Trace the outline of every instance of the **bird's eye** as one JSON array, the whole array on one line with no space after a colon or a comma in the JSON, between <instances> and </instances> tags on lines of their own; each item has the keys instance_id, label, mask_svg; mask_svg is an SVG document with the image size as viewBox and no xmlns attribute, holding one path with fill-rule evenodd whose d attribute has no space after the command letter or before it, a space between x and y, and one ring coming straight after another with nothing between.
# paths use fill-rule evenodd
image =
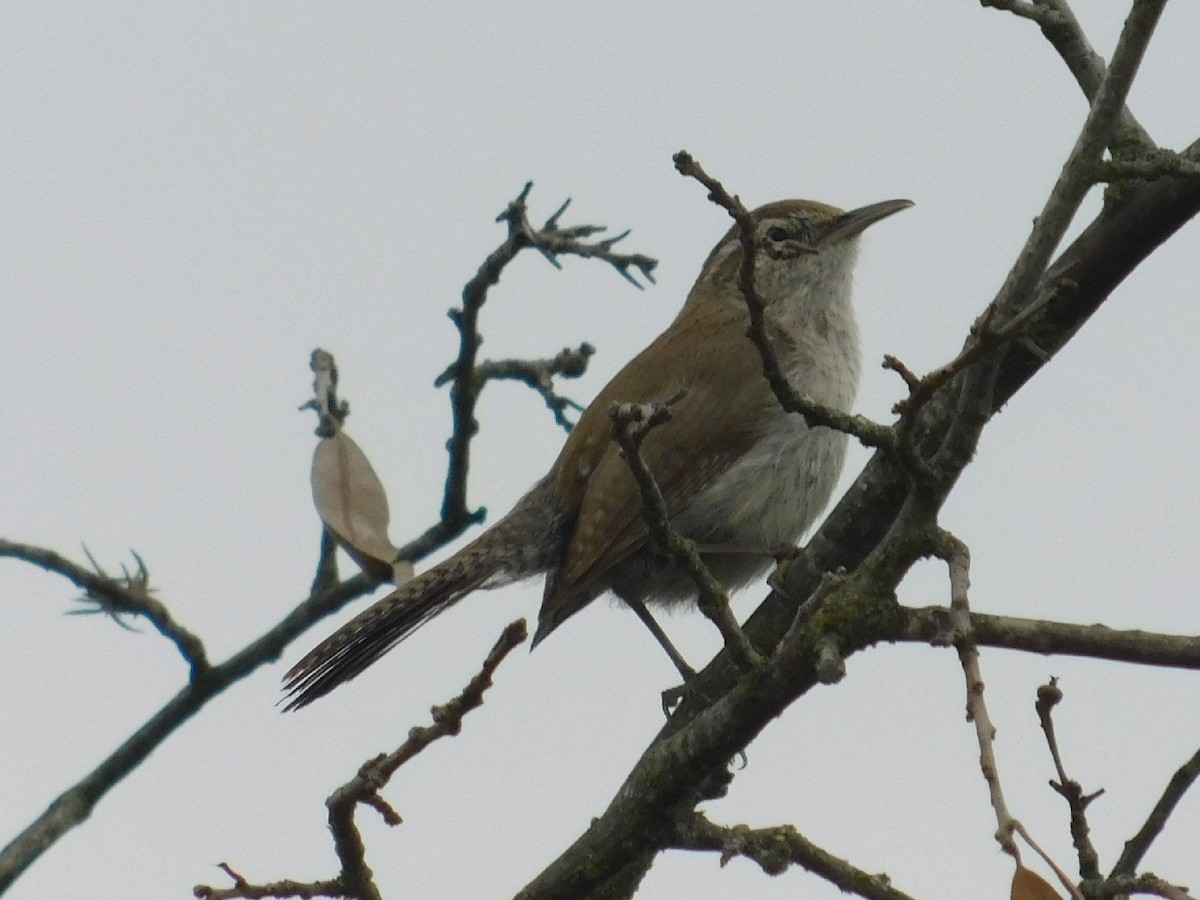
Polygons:
<instances>
[{"instance_id":1,"label":"bird's eye","mask_svg":"<svg viewBox=\"0 0 1200 900\"><path fill-rule=\"evenodd\" d=\"M786 241L789 237L789 233L785 228L778 226L774 226L767 230L767 237L774 242L781 242Z\"/></svg>"}]
</instances>

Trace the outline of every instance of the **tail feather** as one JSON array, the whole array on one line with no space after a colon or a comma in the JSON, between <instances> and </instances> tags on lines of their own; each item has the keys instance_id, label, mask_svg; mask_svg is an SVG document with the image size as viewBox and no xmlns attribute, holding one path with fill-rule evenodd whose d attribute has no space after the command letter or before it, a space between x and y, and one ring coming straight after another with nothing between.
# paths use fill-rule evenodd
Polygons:
<instances>
[{"instance_id":1,"label":"tail feather","mask_svg":"<svg viewBox=\"0 0 1200 900\"><path fill-rule=\"evenodd\" d=\"M367 609L318 645L289 670L284 679L285 711L295 710L305 706L355 677L424 624L477 588L486 580L486 573L468 578L455 578L454 574L435 568L402 586Z\"/></svg>"},{"instance_id":2,"label":"tail feather","mask_svg":"<svg viewBox=\"0 0 1200 900\"><path fill-rule=\"evenodd\" d=\"M284 681L286 711L302 708L356 676L432 618L452 606L476 589L508 583L549 570L560 556L563 528L551 478L542 479L505 517L457 553L382 598L313 649L286 674Z\"/></svg>"}]
</instances>

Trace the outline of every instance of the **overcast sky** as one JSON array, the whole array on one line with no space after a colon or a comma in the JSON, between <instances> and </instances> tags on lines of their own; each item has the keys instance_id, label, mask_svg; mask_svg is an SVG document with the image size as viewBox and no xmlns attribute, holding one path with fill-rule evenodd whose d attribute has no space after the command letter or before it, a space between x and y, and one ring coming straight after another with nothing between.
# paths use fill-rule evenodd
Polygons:
<instances>
[{"instance_id":1,"label":"overcast sky","mask_svg":"<svg viewBox=\"0 0 1200 900\"><path fill-rule=\"evenodd\" d=\"M453 357L457 336L444 314L504 230L493 219L530 178L535 218L574 198L564 221L634 229L625 246L660 259L657 285L638 292L604 265L569 259L560 273L532 252L508 269L484 311L485 357L545 356L585 340L599 347L588 375L566 391L583 402L670 320L727 220L669 161L684 147L750 204L801 196L849 207L902 196L918 204L865 236L856 294L867 364L857 411L885 420L903 385L876 363L891 352L919 372L949 360L1002 279L1087 113L1080 91L1034 25L964 0L925 2L319 4L315 3L6 3L0 10L0 348L11 418L0 434L0 535L82 558L81 542L113 572L140 552L164 603L223 661L306 596L320 534L307 486L315 417L296 410L310 395L309 351L320 345L337 355L350 433L372 458L390 494L396 544L418 535L438 514L449 423L447 399L431 382ZM1079 336L994 422L941 520L973 549L973 606L982 611L1196 634L1200 488L1195 475L1199 230L1194 222L1130 278ZM182 728L16 883L14 899L186 897L197 882L223 885L222 859L254 881L334 875L323 799L370 755L392 747L465 684L507 621L536 615L542 585L538 581L464 601L346 688L297 715L275 709L283 670L366 601L321 624ZM676 673L636 619L601 601L574 618L533 654L515 652L461 734L404 767L384 793L406 819L396 830L361 812L371 865L388 897L511 897L597 816L662 721L658 695ZM790 822L815 842L923 898L1005 897L1012 866L997 848L954 653L909 645L855 655L843 684L813 691L754 742L726 800L705 806L714 821L762 826ZM76 592L62 579L6 559L0 579L0 843L6 842L181 688L187 671L174 648L146 626L134 634L99 616L64 617ZM1045 786L1053 771L1032 709L1036 687L1055 674L1067 694L1057 719L1068 768L1089 790L1108 789L1088 812L1106 870L1174 771L1200 744L1200 679L1190 674L987 651L982 660L1012 810L1068 870L1075 871L1064 803ZM552 462L563 437L535 394L502 384L484 394L469 501L500 515ZM1169 6L1130 104L1161 145L1183 147L1200 129L1200 4ZM837 890L798 870L770 880L749 863L676 853L660 857L642 889L645 898L839 897ZM1200 799L1190 795L1146 862L1162 875L1196 887ZM1077 0L1077 10L1101 54L1110 54L1127 3ZM709 623L682 613L664 624L696 665L719 646ZM904 583L901 599L919 606L948 599L942 570L928 564ZM745 616L763 590L748 590L737 606ZM847 465L846 484L867 458L857 449Z\"/></svg>"}]
</instances>

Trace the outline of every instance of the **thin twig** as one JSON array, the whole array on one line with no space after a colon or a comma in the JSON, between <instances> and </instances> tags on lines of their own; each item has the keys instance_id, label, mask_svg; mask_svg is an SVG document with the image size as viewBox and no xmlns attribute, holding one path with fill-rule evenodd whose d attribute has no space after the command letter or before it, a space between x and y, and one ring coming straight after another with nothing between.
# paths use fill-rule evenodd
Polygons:
<instances>
[{"instance_id":1,"label":"thin twig","mask_svg":"<svg viewBox=\"0 0 1200 900\"><path fill-rule=\"evenodd\" d=\"M505 267L524 249L535 248L557 268L562 268L556 256L569 255L600 259L610 264L627 280L638 287L643 287L629 271L635 269L650 282L657 261L642 254L620 254L612 252L612 246L626 235L590 243L584 238L604 230L604 226L582 225L564 229L558 227L558 220L569 204L569 199L550 217L541 229L534 228L529 221L526 201L532 189L532 182L528 182L519 194L496 219L509 227L507 237L487 258L462 291L462 307L450 310L449 315L460 333L460 346L456 360L447 371L451 380L452 434L447 444L449 458L441 520L431 531L437 530L437 537L444 542L447 531L457 526L460 531L483 520L487 510L469 511L466 502L466 483L470 460L470 442L478 428L474 413L480 385L476 380L477 356L481 341L478 330L478 316L491 287L497 283ZM444 383L448 374L443 372L437 382Z\"/></svg>"},{"instance_id":2,"label":"thin twig","mask_svg":"<svg viewBox=\"0 0 1200 900\"><path fill-rule=\"evenodd\" d=\"M84 548L92 562L93 570L76 563L51 550L0 538L0 556L19 559L66 578L85 591L84 599L96 605L97 610L115 615L122 613L144 617L165 637L174 643L190 668L192 681L204 678L211 670L203 643L195 634L177 622L165 604L154 596L150 587L148 570L141 556L132 551L137 567L134 573L124 569L122 577L109 576Z\"/></svg>"},{"instance_id":3,"label":"thin twig","mask_svg":"<svg viewBox=\"0 0 1200 900\"><path fill-rule=\"evenodd\" d=\"M996 733L984 697L984 686L969 604L969 586L970 554L966 544L947 531L938 529L933 539L932 552L947 564L951 591L951 605L950 614L955 626L955 645L967 684L967 720L973 722L980 751L980 767L987 785L997 823L995 837L1003 850L1013 856L1017 864L1021 864L1020 852L1012 835L1019 834L1034 851L1051 867L1063 885L1076 900L1084 900L1075 884L1039 846L1009 810L1003 794L994 744Z\"/></svg>"},{"instance_id":4,"label":"thin twig","mask_svg":"<svg viewBox=\"0 0 1200 900\"><path fill-rule=\"evenodd\" d=\"M1044 26L1048 24L1053 16L1053 12L1028 0L979 0L981 6L985 8L992 8L1009 12L1019 17L1028 19Z\"/></svg>"},{"instance_id":5,"label":"thin twig","mask_svg":"<svg viewBox=\"0 0 1200 900\"><path fill-rule=\"evenodd\" d=\"M520 195L496 219L508 223L510 233L525 245L534 247L556 268L562 268L557 256L567 255L599 259L613 266L620 275L636 287L643 288L631 270L635 270L650 283L654 283L653 271L657 265L657 260L640 253L626 254L613 252L613 247L629 235L630 231L626 230L615 236L589 243L585 239L608 230L606 226L582 225L560 228L558 221L571 203L570 197L548 218L541 228L535 228L529 221L525 203L533 183L528 181Z\"/></svg>"},{"instance_id":6,"label":"thin twig","mask_svg":"<svg viewBox=\"0 0 1200 900\"><path fill-rule=\"evenodd\" d=\"M553 378L557 376L565 378L579 378L585 373L591 356L596 352L591 344L584 342L576 349L565 348L552 358L527 360L522 359L486 360L478 364L475 369L475 389L478 393L488 381L510 380L522 382L539 394L553 414L558 425L569 433L574 424L565 416L564 411L570 409L581 411L583 407L578 403L558 394L554 388ZM439 387L454 377L454 366L450 366L435 381L435 386Z\"/></svg>"},{"instance_id":7,"label":"thin twig","mask_svg":"<svg viewBox=\"0 0 1200 900\"><path fill-rule=\"evenodd\" d=\"M954 643L966 680L966 699L967 721L973 722L980 751L980 767L986 783L997 822L995 837L1003 850L1020 862L1020 853L1011 835L1017 822L1008 809L1003 793L994 748L996 730L991 721L984 698L984 684L979 663L979 654L973 631L968 598L970 556L967 546L948 532L939 531L933 551L948 566L951 592L950 616L954 624Z\"/></svg>"},{"instance_id":8,"label":"thin twig","mask_svg":"<svg viewBox=\"0 0 1200 900\"><path fill-rule=\"evenodd\" d=\"M297 898L304 900L311 898L329 897L334 898L347 896L338 880L332 880L302 883L290 880L283 880L258 885L252 884L225 862L217 864L233 881L233 886L226 888L216 888L198 884L193 890L193 895L201 900L265 900L265 898Z\"/></svg>"},{"instance_id":9,"label":"thin twig","mask_svg":"<svg viewBox=\"0 0 1200 900\"><path fill-rule=\"evenodd\" d=\"M1116 900L1126 900L1130 895L1139 894L1161 897L1165 900L1197 900L1188 891L1187 887L1172 884L1150 872L1145 872L1135 876L1115 876L1097 884L1088 884L1089 900L1105 900L1110 897Z\"/></svg>"},{"instance_id":10,"label":"thin twig","mask_svg":"<svg viewBox=\"0 0 1200 900\"><path fill-rule=\"evenodd\" d=\"M1102 57L1094 50L1067 0L980 0L982 6L1004 10L1037 23L1046 39L1055 49L1075 79L1089 103L1093 103L1107 74L1107 68ZM1121 110L1115 141L1109 142L1116 148L1131 146L1153 147L1153 143L1145 130L1134 117L1127 106Z\"/></svg>"},{"instance_id":11,"label":"thin twig","mask_svg":"<svg viewBox=\"0 0 1200 900\"><path fill-rule=\"evenodd\" d=\"M317 412L319 421L315 432L318 437L324 438L333 436L341 428L349 414L349 404L337 396L338 372L334 355L320 348L312 350L310 358L310 367L314 374L314 397L299 407L300 410L312 409Z\"/></svg>"},{"instance_id":12,"label":"thin twig","mask_svg":"<svg viewBox=\"0 0 1200 900\"><path fill-rule=\"evenodd\" d=\"M559 229L558 220L570 202L564 202L539 230L529 223L526 201L534 185L528 181L519 194L495 219L508 225L508 233L505 239L484 261L462 290L462 307L448 312L460 335L459 352L454 362L438 377L437 384L451 383L452 434L446 444L449 457L440 519L423 534L400 548L400 558L414 561L419 560L459 535L469 527L485 520L486 508L470 510L466 502L466 481L470 463L470 443L478 428L474 414L479 388L475 380L479 347L478 316L491 287L497 283L507 265L523 250L534 247L557 268L562 268L555 256L568 255L599 259L611 265L626 279L639 288L643 287L630 272L635 270L652 283L656 260L642 254L620 254L612 251L612 246L626 235L590 243L584 238L605 230L603 226L585 225Z\"/></svg>"},{"instance_id":13,"label":"thin twig","mask_svg":"<svg viewBox=\"0 0 1200 900\"><path fill-rule=\"evenodd\" d=\"M203 677L192 679L94 769L52 801L46 809L0 852L0 894L65 833L88 818L101 799L186 721L227 688L265 664L276 660L287 645L315 622L354 599L370 592L377 582L360 573L303 601L278 623L223 663L206 668Z\"/></svg>"},{"instance_id":14,"label":"thin twig","mask_svg":"<svg viewBox=\"0 0 1200 900\"><path fill-rule=\"evenodd\" d=\"M1013 831L1024 840L1053 872L1074 900L1085 900L1081 891L1071 878L1055 861L1033 838L1019 821L1013 820Z\"/></svg>"},{"instance_id":15,"label":"thin twig","mask_svg":"<svg viewBox=\"0 0 1200 900\"><path fill-rule=\"evenodd\" d=\"M1011 649L1035 653L1060 655L1193 670L1200 670L1200 637L1131 630L1119 630L1096 624L1087 625L971 612L971 621L974 638L979 645ZM904 608L902 630L891 639L899 641L915 641L941 646L952 646L956 634L954 616L944 607Z\"/></svg>"},{"instance_id":16,"label":"thin twig","mask_svg":"<svg viewBox=\"0 0 1200 900\"><path fill-rule=\"evenodd\" d=\"M381 754L363 764L353 778L335 790L326 801L329 825L342 871L336 878L307 883L285 880L262 885L250 884L225 863L220 866L234 881L234 887L220 889L198 884L192 892L202 900L229 900L239 898L335 896L377 900L381 897L365 858L365 846L354 818L357 805L362 804L377 810L389 826L399 825L402 819L379 794L397 769L438 739L459 734L465 714L479 707L497 669L507 655L528 637L525 620L517 620L506 627L476 674L458 696L441 706L432 709L433 725L412 728L406 741L391 753Z\"/></svg>"},{"instance_id":17,"label":"thin twig","mask_svg":"<svg viewBox=\"0 0 1200 900\"><path fill-rule=\"evenodd\" d=\"M447 703L432 709L433 725L413 728L405 742L391 753L379 755L363 765L354 778L334 791L327 800L329 825L342 869L341 879L347 886L371 884L371 873L365 862L365 851L354 817L356 804L364 803L380 811L388 825L399 825L400 819L377 793L401 766L438 739L459 734L466 714L482 705L485 692L492 686L493 675L506 656L528 636L525 620L517 620L506 627L477 673L458 696Z\"/></svg>"},{"instance_id":18,"label":"thin twig","mask_svg":"<svg viewBox=\"0 0 1200 900\"><path fill-rule=\"evenodd\" d=\"M1099 86L1085 122L1041 212L993 304L1003 321L1017 313L1044 272L1056 247L1060 244L1081 203L1094 182L1094 172L1120 121L1126 98L1167 0L1140 0L1133 7L1124 25L1104 80Z\"/></svg>"},{"instance_id":19,"label":"thin twig","mask_svg":"<svg viewBox=\"0 0 1200 900\"><path fill-rule=\"evenodd\" d=\"M1011 341L1025 342L1029 340L1025 330L1027 324L1038 314L1061 298L1074 292L1079 287L1062 273L1050 289L1040 292L1001 327L994 327L995 305L989 306L971 327L972 339L954 359L921 377L916 376L901 360L889 354L884 357L883 368L894 371L903 379L909 391L909 396L893 404L893 412L905 418L902 426L911 422L913 413L932 398L941 387L982 359L1003 343ZM1049 358L1037 348L1028 344L1024 345L1045 361Z\"/></svg>"}]
</instances>

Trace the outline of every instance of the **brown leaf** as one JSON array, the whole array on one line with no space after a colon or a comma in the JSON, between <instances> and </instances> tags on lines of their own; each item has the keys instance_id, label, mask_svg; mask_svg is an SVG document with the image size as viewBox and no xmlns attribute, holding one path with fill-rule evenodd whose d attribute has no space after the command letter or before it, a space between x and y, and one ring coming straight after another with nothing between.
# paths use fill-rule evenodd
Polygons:
<instances>
[{"instance_id":1,"label":"brown leaf","mask_svg":"<svg viewBox=\"0 0 1200 900\"><path fill-rule=\"evenodd\" d=\"M399 552L388 537L389 512L387 498L382 484L363 451L341 430L332 436L320 439L314 452L311 480L314 502L320 518L339 543L367 573L379 578L411 578L411 565L404 563L393 565Z\"/></svg>"},{"instance_id":2,"label":"brown leaf","mask_svg":"<svg viewBox=\"0 0 1200 900\"><path fill-rule=\"evenodd\" d=\"M1011 900L1063 900L1051 885L1033 871L1018 865L1014 875L1011 890Z\"/></svg>"}]
</instances>

